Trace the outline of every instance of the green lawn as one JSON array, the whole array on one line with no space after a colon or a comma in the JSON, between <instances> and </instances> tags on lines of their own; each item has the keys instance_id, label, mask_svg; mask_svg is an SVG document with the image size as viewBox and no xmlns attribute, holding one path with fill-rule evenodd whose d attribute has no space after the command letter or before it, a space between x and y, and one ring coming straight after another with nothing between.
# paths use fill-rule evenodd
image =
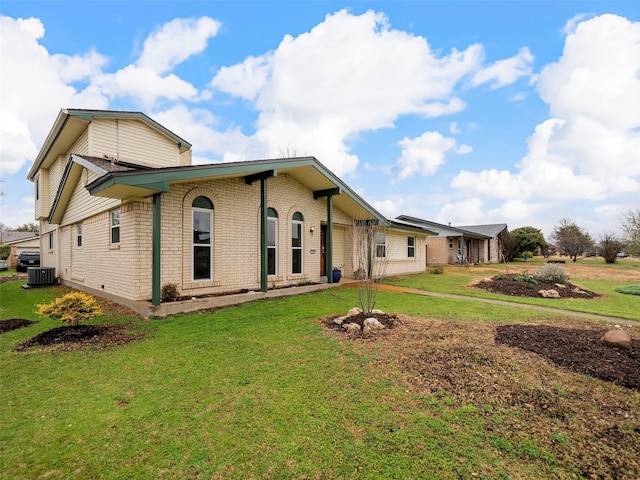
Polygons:
<instances>
[{"instance_id":1,"label":"green lawn","mask_svg":"<svg viewBox=\"0 0 640 480\"><path fill-rule=\"evenodd\" d=\"M634 320L640 320L640 304L637 296L628 295L615 291L619 287L637 283L640 278L640 262L631 260L608 265L603 262L589 259L570 266L576 273L569 278L571 282L602 295L594 299L553 299L513 297L490 293L469 286L473 281L503 273L512 273L527 271L532 274L546 262L542 258L527 262L516 262L505 265L480 266L467 268L457 267L445 267L445 273L439 275L427 273L414 275L393 277L384 281L389 284L428 291L466 295L466 296L506 300L511 302L552 307L567 310L613 316ZM581 265L588 267L596 266L605 272L609 271L627 273L626 277L636 280L592 279L580 273Z\"/></svg>"},{"instance_id":2,"label":"green lawn","mask_svg":"<svg viewBox=\"0 0 640 480\"><path fill-rule=\"evenodd\" d=\"M513 444L491 432L491 425L509 415L519 419L520 412L489 412L481 406L467 404L446 394L429 396L410 394L404 376L392 362L378 358L381 354L375 342L340 341L324 332L318 318L345 312L356 303L356 289L332 289L313 294L256 302L209 312L145 321L124 316L100 316L95 322L131 322L134 329L147 332L145 339L109 349L88 349L65 352L34 350L14 352L15 345L58 324L50 320L0 335L0 470L2 478L20 479L245 478L469 479L476 478L576 478L573 467L559 465L534 436ZM379 291L378 306L386 310L428 319L500 322L542 320L550 315L516 308ZM22 290L19 282L0 283L0 319L23 318L36 320L34 304L48 302L63 293L62 287ZM424 280L450 281L446 276L432 275Z\"/></svg>"}]
</instances>

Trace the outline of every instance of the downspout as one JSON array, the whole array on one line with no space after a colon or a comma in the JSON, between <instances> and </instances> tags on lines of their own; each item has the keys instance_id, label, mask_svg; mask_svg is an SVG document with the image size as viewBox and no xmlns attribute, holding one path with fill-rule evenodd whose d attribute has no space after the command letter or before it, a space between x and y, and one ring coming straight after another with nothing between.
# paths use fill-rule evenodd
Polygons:
<instances>
[{"instance_id":1,"label":"downspout","mask_svg":"<svg viewBox=\"0 0 640 480\"><path fill-rule=\"evenodd\" d=\"M152 304L158 306L161 301L161 252L161 193L155 193L153 197L152 230Z\"/></svg>"},{"instance_id":2,"label":"downspout","mask_svg":"<svg viewBox=\"0 0 640 480\"><path fill-rule=\"evenodd\" d=\"M267 292L268 288L267 282L268 266L267 255L268 257L267 240L267 178L260 178L261 185L260 216L260 239L261 261L260 283L262 292Z\"/></svg>"}]
</instances>

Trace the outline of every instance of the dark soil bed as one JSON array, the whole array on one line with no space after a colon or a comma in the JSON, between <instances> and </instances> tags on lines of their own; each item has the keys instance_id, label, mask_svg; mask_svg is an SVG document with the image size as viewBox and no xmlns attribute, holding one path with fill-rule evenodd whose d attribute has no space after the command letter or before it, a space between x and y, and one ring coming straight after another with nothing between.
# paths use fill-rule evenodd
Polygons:
<instances>
[{"instance_id":1,"label":"dark soil bed","mask_svg":"<svg viewBox=\"0 0 640 480\"><path fill-rule=\"evenodd\" d=\"M0 320L0 334L21 328L27 327L37 322L26 319L13 318L13 319Z\"/></svg>"},{"instance_id":2,"label":"dark soil bed","mask_svg":"<svg viewBox=\"0 0 640 480\"><path fill-rule=\"evenodd\" d=\"M483 280L473 286L489 292L514 296L533 297L540 297L539 291L552 289L558 292L560 298L573 298L588 299L600 296L594 292L579 287L568 282L559 287L558 284L537 281L534 283L529 281L517 280L517 278L522 278L523 274L507 274L493 277L489 280Z\"/></svg>"},{"instance_id":3,"label":"dark soil bed","mask_svg":"<svg viewBox=\"0 0 640 480\"><path fill-rule=\"evenodd\" d=\"M497 327L495 339L497 343L519 348L536 353L548 359L554 363L569 370L616 383L625 387L640 390L640 340L632 340L632 350L628 351L609 347L603 344L599 339L606 330L566 328L542 325L525 325L511 324Z\"/></svg>"},{"instance_id":4,"label":"dark soil bed","mask_svg":"<svg viewBox=\"0 0 640 480\"><path fill-rule=\"evenodd\" d=\"M380 334L383 330L375 332L370 335L364 334L362 328L363 328L365 319L373 317L377 319L384 326L386 330L392 329L397 325L400 320L397 314L377 313L366 314L361 313L357 315L349 316L347 321L346 319L343 324L351 323L355 323L360 326L360 330L357 332L345 332L344 327L333 322L336 316L331 316L324 319L323 320L325 327L338 333L343 333L348 336L357 338L374 337Z\"/></svg>"},{"instance_id":5,"label":"dark soil bed","mask_svg":"<svg viewBox=\"0 0 640 480\"><path fill-rule=\"evenodd\" d=\"M99 348L107 348L128 343L139 339L143 337L144 333L134 333L128 332L131 324L105 324L103 325L78 325L57 327L41 333L18 345L15 349L17 351L22 351L31 347L47 347L51 349L63 351L70 351L91 346Z\"/></svg>"}]
</instances>

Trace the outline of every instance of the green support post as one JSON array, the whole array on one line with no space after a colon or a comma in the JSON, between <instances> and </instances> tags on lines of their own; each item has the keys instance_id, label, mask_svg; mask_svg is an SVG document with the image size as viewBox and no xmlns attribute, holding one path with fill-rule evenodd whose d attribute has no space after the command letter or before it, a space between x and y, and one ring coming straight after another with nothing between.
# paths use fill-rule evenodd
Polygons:
<instances>
[{"instance_id":1,"label":"green support post","mask_svg":"<svg viewBox=\"0 0 640 480\"><path fill-rule=\"evenodd\" d=\"M332 195L327 195L327 226L325 244L325 270L327 273L327 283L332 284L333 282L333 277L332 270L333 266L332 255L332 247L333 243L332 236Z\"/></svg>"},{"instance_id":2,"label":"green support post","mask_svg":"<svg viewBox=\"0 0 640 480\"><path fill-rule=\"evenodd\" d=\"M161 302L161 288L160 284L161 280L161 197L162 193L155 193L153 197L152 230L152 305L159 305Z\"/></svg>"},{"instance_id":3,"label":"green support post","mask_svg":"<svg viewBox=\"0 0 640 480\"><path fill-rule=\"evenodd\" d=\"M261 178L261 204L260 209L261 217L260 228L261 236L260 240L261 250L261 270L260 277L261 291L265 293L268 289L267 278L268 272L268 265L267 234L267 178Z\"/></svg>"}]
</instances>

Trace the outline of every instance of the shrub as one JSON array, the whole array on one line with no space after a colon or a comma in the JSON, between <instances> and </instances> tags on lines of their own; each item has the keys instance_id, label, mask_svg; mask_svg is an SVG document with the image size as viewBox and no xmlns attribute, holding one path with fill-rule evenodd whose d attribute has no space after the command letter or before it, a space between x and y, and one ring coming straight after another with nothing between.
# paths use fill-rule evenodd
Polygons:
<instances>
[{"instance_id":1,"label":"shrub","mask_svg":"<svg viewBox=\"0 0 640 480\"><path fill-rule=\"evenodd\" d=\"M634 295L640 295L640 284L636 284L638 285L631 285L617 288L615 291L620 293Z\"/></svg>"},{"instance_id":2,"label":"shrub","mask_svg":"<svg viewBox=\"0 0 640 480\"><path fill-rule=\"evenodd\" d=\"M534 273L534 277L537 281L548 283L566 283L568 279L565 271L560 265L556 264L546 264Z\"/></svg>"},{"instance_id":3,"label":"shrub","mask_svg":"<svg viewBox=\"0 0 640 480\"><path fill-rule=\"evenodd\" d=\"M526 274L521 274L523 275L515 275L513 278L514 281L525 282L536 284L538 283L536 279L530 275Z\"/></svg>"},{"instance_id":4,"label":"shrub","mask_svg":"<svg viewBox=\"0 0 640 480\"><path fill-rule=\"evenodd\" d=\"M524 251L523 253L522 251L522 256L524 259L533 258L533 253L530 251Z\"/></svg>"},{"instance_id":5,"label":"shrub","mask_svg":"<svg viewBox=\"0 0 640 480\"><path fill-rule=\"evenodd\" d=\"M71 325L76 325L102 314L102 310L94 297L80 292L72 292L58 298L48 304L41 304L37 305L37 313L42 316L58 320Z\"/></svg>"},{"instance_id":6,"label":"shrub","mask_svg":"<svg viewBox=\"0 0 640 480\"><path fill-rule=\"evenodd\" d=\"M429 271L429 273L434 274L444 274L444 267L442 266L432 266Z\"/></svg>"},{"instance_id":7,"label":"shrub","mask_svg":"<svg viewBox=\"0 0 640 480\"><path fill-rule=\"evenodd\" d=\"M177 286L177 283L168 283L163 285L161 289L161 302L170 302L177 301L180 297Z\"/></svg>"}]
</instances>

